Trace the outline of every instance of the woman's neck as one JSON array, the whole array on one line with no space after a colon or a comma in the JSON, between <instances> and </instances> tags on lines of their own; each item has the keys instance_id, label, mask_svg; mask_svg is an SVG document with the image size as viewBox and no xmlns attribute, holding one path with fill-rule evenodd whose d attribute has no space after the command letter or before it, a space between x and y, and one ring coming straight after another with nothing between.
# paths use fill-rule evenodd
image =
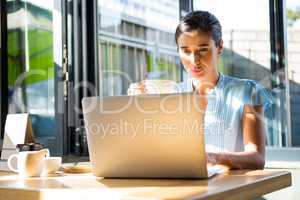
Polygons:
<instances>
[{"instance_id":1,"label":"woman's neck","mask_svg":"<svg viewBox=\"0 0 300 200\"><path fill-rule=\"evenodd\" d=\"M192 80L193 88L200 94L205 95L210 94L216 85L218 81L220 76L218 72L217 73L210 78L211 79L205 80L201 80L194 78Z\"/></svg>"}]
</instances>

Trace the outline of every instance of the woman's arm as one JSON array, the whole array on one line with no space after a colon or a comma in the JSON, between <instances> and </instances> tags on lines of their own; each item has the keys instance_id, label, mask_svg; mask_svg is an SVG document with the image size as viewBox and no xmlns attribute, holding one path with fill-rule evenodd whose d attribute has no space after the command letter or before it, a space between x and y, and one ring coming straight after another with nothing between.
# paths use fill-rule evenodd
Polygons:
<instances>
[{"instance_id":1,"label":"woman's arm","mask_svg":"<svg viewBox=\"0 0 300 200\"><path fill-rule=\"evenodd\" d=\"M208 163L225 165L232 169L263 169L265 162L265 130L263 122L263 113L262 106L257 106L245 105L243 113L242 126L244 142L244 152L227 152L217 153L207 152Z\"/></svg>"}]
</instances>

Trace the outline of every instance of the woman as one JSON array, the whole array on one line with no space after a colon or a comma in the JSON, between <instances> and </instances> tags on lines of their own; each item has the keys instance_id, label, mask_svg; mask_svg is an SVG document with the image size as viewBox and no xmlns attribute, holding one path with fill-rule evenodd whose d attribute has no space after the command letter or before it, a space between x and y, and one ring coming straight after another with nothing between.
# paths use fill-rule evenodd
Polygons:
<instances>
[{"instance_id":1,"label":"woman","mask_svg":"<svg viewBox=\"0 0 300 200\"><path fill-rule=\"evenodd\" d=\"M182 88L181 92L187 92L194 91L205 97L206 112L205 117L205 133L208 162L212 164L217 164L224 165L232 169L243 169L247 168L258 169L264 168L265 160L265 151L264 126L262 120L263 112L270 108L272 103L270 94L254 81L236 78L220 74L217 69L217 64L223 49L223 44L221 26L217 18L209 12L203 11L196 11L190 13L183 18L176 29L175 38L182 64L190 77L185 83L181 84ZM136 88L130 89L129 93L134 94L147 93L147 87L146 82L141 81Z\"/></svg>"}]
</instances>

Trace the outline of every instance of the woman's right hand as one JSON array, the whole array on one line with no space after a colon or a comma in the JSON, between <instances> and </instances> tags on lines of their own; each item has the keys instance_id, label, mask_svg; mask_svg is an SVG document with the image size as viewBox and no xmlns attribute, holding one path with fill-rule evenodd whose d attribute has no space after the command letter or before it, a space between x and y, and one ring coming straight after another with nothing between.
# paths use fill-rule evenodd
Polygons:
<instances>
[{"instance_id":1,"label":"woman's right hand","mask_svg":"<svg viewBox=\"0 0 300 200\"><path fill-rule=\"evenodd\" d=\"M130 95L151 94L160 94L177 93L178 86L175 81L169 80L143 80L143 81L136 83L132 83L127 91L127 94Z\"/></svg>"},{"instance_id":2,"label":"woman's right hand","mask_svg":"<svg viewBox=\"0 0 300 200\"><path fill-rule=\"evenodd\" d=\"M131 83L127 91L127 94L130 95L135 95L146 94L147 90L146 89L146 85L144 79L143 81L136 83Z\"/></svg>"}]
</instances>

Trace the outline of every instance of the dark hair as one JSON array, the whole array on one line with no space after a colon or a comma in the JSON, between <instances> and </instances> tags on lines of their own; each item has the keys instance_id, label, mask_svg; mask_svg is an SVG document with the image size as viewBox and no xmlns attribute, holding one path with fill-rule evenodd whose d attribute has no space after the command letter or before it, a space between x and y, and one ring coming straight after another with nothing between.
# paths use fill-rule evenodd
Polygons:
<instances>
[{"instance_id":1,"label":"dark hair","mask_svg":"<svg viewBox=\"0 0 300 200\"><path fill-rule=\"evenodd\" d=\"M211 36L214 41L217 48L220 44L222 37L222 28L220 23L218 19L212 14L206 11L194 11L189 13L184 17L182 19L178 25L176 29L175 36L175 41L177 45L179 45L177 41L180 35L185 32L199 31L211 34Z\"/></svg>"}]
</instances>

